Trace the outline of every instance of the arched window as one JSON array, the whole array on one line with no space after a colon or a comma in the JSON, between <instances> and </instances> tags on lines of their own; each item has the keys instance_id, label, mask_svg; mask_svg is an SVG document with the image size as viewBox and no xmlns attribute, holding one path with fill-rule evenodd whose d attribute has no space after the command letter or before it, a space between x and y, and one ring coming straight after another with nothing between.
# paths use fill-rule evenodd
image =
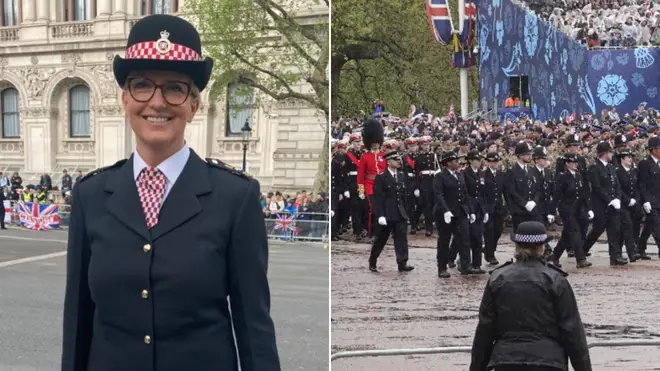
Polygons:
<instances>
[{"instance_id":1,"label":"arched window","mask_svg":"<svg viewBox=\"0 0 660 371\"><path fill-rule=\"evenodd\" d=\"M19 138L20 136L19 104L19 96L18 91L14 88L9 88L3 90L0 94L2 113L2 133L4 138Z\"/></svg>"},{"instance_id":2,"label":"arched window","mask_svg":"<svg viewBox=\"0 0 660 371\"><path fill-rule=\"evenodd\" d=\"M236 83L234 84L229 84L227 88L226 131L226 136L237 136L242 134L241 130L247 120L250 122L250 126L254 127L252 121L254 98L254 92L253 88L240 84Z\"/></svg>"},{"instance_id":3,"label":"arched window","mask_svg":"<svg viewBox=\"0 0 660 371\"><path fill-rule=\"evenodd\" d=\"M88 87L84 85L78 85L69 90L69 130L71 138L80 137L91 137L90 106L90 91Z\"/></svg>"}]
</instances>

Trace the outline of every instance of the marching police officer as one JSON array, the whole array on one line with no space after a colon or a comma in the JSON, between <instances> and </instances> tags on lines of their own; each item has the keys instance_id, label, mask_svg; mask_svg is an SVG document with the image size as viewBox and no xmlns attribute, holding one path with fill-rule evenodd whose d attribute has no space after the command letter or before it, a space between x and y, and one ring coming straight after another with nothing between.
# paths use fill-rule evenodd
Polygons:
<instances>
[{"instance_id":1,"label":"marching police officer","mask_svg":"<svg viewBox=\"0 0 660 371\"><path fill-rule=\"evenodd\" d=\"M506 213L506 208L504 202L503 191L505 179L505 173L501 167L500 163L501 159L497 152L489 152L486 156L487 169L484 172L484 177L485 209L489 216L488 220L485 224L484 237L484 256L486 261L492 265L500 264L495 257L495 252L504 227L504 220Z\"/></svg>"},{"instance_id":2,"label":"marching police officer","mask_svg":"<svg viewBox=\"0 0 660 371\"><path fill-rule=\"evenodd\" d=\"M459 271L462 275L481 273L473 268L471 262L469 244L469 224L476 221L476 216L471 209L472 203L463 174L459 173L459 156L453 151L445 151L441 158L442 170L435 174L433 178L433 188L435 201L434 208L434 215L438 228L437 251L438 277L443 278L451 277L446 268L449 262L449 249L452 236L455 240L460 261Z\"/></svg>"},{"instance_id":3,"label":"marching police officer","mask_svg":"<svg viewBox=\"0 0 660 371\"><path fill-rule=\"evenodd\" d=\"M432 211L433 207L433 176L436 170L435 157L434 153L431 151L430 146L432 139L430 136L424 136L419 139L419 144L421 148L415 159L416 173L417 171L420 196L420 207L424 217L426 236L431 236L433 232L433 215Z\"/></svg>"},{"instance_id":4,"label":"marching police officer","mask_svg":"<svg viewBox=\"0 0 660 371\"><path fill-rule=\"evenodd\" d=\"M660 191L660 153L660 137L655 136L648 139L648 146L649 156L640 162L638 166L639 188L641 196L642 208L646 215L645 230L647 224L651 234L656 242L660 241ZM640 253L645 251L646 241L640 238ZM641 246L644 242L644 250Z\"/></svg>"},{"instance_id":5,"label":"marching police officer","mask_svg":"<svg viewBox=\"0 0 660 371\"><path fill-rule=\"evenodd\" d=\"M534 176L536 184L538 188L539 205L537 207L542 219L542 221L547 229L555 220L555 210L553 201L554 187L554 179L548 168L549 166L546 147L538 146L534 148L532 157L534 164L530 169L530 173ZM546 244L545 251L545 255L548 256L552 253L551 247Z\"/></svg>"},{"instance_id":6,"label":"marching police officer","mask_svg":"<svg viewBox=\"0 0 660 371\"><path fill-rule=\"evenodd\" d=\"M638 183L637 169L633 167L633 153L628 149L623 149L615 154L619 164L616 170L619 182L621 186L621 228L622 232L620 236L619 244L625 244L628 257L631 263L643 258L637 251L637 244L639 237L641 223L643 215L641 205L639 202L641 200L639 192ZM648 260L648 256L644 253L646 259L643 260Z\"/></svg>"},{"instance_id":7,"label":"marching police officer","mask_svg":"<svg viewBox=\"0 0 660 371\"><path fill-rule=\"evenodd\" d=\"M215 159L203 160L185 144L184 130L200 106L200 91L204 90L211 76L213 60L202 56L200 37L195 27L181 17L158 14L142 18L130 29L125 59L116 55L113 66L116 81L122 89L123 108L136 138L136 150L130 158L90 173L78 182L73 189L67 257L67 272L63 319L62 371L143 371L218 370L241 371L279 371L280 367L270 309L270 295L267 275L268 243L262 210L259 204L260 184L255 180Z\"/></svg>"},{"instance_id":8,"label":"marching police officer","mask_svg":"<svg viewBox=\"0 0 660 371\"><path fill-rule=\"evenodd\" d=\"M478 150L471 150L466 154L466 159L469 163L467 167L463 172L468 192L472 202L472 209L475 219L469 226L470 235L469 242L472 255L472 266L475 271L481 274L481 264L483 248L483 243L484 223L488 223L489 215L486 210L485 201L485 175L481 168L482 158Z\"/></svg>"},{"instance_id":9,"label":"marching police officer","mask_svg":"<svg viewBox=\"0 0 660 371\"><path fill-rule=\"evenodd\" d=\"M592 193L591 194L591 209L595 215L592 228L586 238L584 248L585 252L589 252L592 247L603 232L607 231L610 261L610 265L625 265L629 261L621 257L621 247L620 240L621 228L620 224L621 220L621 190L616 170L612 164L613 150L609 142L604 141L597 144L596 150L598 158L589 168L589 176Z\"/></svg>"},{"instance_id":10,"label":"marching police officer","mask_svg":"<svg viewBox=\"0 0 660 371\"><path fill-rule=\"evenodd\" d=\"M397 151L390 151L384 156L387 163L387 169L375 177L374 190L372 198L372 205L375 218L380 226L373 244L369 260L369 269L373 272L378 272L377 261L390 235L393 235L397 263L399 272L408 272L415 268L407 264L408 258L407 225L409 219L406 209L406 196L407 183L406 174L401 171L401 157Z\"/></svg>"},{"instance_id":11,"label":"marching police officer","mask_svg":"<svg viewBox=\"0 0 660 371\"><path fill-rule=\"evenodd\" d=\"M550 259L556 266L561 267L559 260L563 253L567 248L571 248L577 261L577 268L585 268L593 265L586 260L586 253L583 248L584 242L581 234L580 225L578 219L579 211L584 208L589 209L587 213L589 218L593 218L593 213L590 209L590 192L579 170L579 158L577 154L568 152L563 157L565 172L558 173L554 193L553 208L557 209L563 222L562 234L556 246Z\"/></svg>"},{"instance_id":12,"label":"marching police officer","mask_svg":"<svg viewBox=\"0 0 660 371\"><path fill-rule=\"evenodd\" d=\"M585 332L573 290L566 278L568 274L551 264L546 265L543 261L543 247L551 238L542 222L528 221L520 224L512 239L516 246L515 254L516 262L508 262L491 273L485 288L479 311L479 320L473 341L470 371L551 371L568 370L569 359L575 371L591 371L592 367Z\"/></svg>"},{"instance_id":13,"label":"marching police officer","mask_svg":"<svg viewBox=\"0 0 660 371\"><path fill-rule=\"evenodd\" d=\"M539 202L538 195L538 188L536 184L536 180L529 170L532 156L532 149L529 143L522 141L516 144L514 153L517 158L517 162L507 171L504 191L504 195L512 217L512 222L514 230L524 221L541 221L541 217L538 206Z\"/></svg>"},{"instance_id":14,"label":"marching police officer","mask_svg":"<svg viewBox=\"0 0 660 371\"><path fill-rule=\"evenodd\" d=\"M418 214L416 209L419 205L420 189L419 191L418 178L419 178L415 169L415 160L417 155L418 145L417 146L418 139L414 137L410 137L405 140L406 148L408 152L403 156L403 170L407 177L408 182L407 193L407 210L410 220L410 234L416 234L419 214Z\"/></svg>"}]
</instances>

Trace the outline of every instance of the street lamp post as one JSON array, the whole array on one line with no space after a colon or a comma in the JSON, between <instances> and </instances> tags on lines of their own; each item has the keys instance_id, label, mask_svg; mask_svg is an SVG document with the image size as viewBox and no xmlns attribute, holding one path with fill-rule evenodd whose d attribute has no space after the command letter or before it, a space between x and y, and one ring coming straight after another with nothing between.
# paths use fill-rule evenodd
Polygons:
<instances>
[{"instance_id":1,"label":"street lamp post","mask_svg":"<svg viewBox=\"0 0 660 371\"><path fill-rule=\"evenodd\" d=\"M252 132L252 130L249 124L248 120L247 119L244 125L241 130L242 134L243 150L243 157L242 170L246 172L246 156L248 148L249 142Z\"/></svg>"}]
</instances>

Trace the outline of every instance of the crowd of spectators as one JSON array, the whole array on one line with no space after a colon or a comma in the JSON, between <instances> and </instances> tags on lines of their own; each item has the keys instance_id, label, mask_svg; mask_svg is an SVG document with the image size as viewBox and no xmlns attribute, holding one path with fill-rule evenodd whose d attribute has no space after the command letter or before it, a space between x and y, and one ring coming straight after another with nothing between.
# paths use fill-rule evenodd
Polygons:
<instances>
[{"instance_id":1,"label":"crowd of spectators","mask_svg":"<svg viewBox=\"0 0 660 371\"><path fill-rule=\"evenodd\" d=\"M563 0L559 1L543 0L529 0L525 1L517 0L518 4L530 10L540 18L551 24L564 33L590 48L629 48L639 46L647 47L660 46L660 5L650 0Z\"/></svg>"},{"instance_id":2,"label":"crowd of spectators","mask_svg":"<svg viewBox=\"0 0 660 371\"><path fill-rule=\"evenodd\" d=\"M280 216L285 215L295 221L295 233L291 233L298 239L313 238L320 238L327 236L328 226L329 201L325 192L321 192L316 195L303 190L296 193L295 197L279 192L270 192L262 194L260 200L264 217L267 221L267 225L268 233L272 235L283 234L287 234L287 231L278 230L275 220Z\"/></svg>"}]
</instances>

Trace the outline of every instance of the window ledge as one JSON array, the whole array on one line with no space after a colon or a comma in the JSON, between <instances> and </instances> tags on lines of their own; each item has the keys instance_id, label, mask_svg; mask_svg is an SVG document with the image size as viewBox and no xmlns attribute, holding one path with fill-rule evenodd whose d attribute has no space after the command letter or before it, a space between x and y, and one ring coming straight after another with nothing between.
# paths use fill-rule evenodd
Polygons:
<instances>
[{"instance_id":1,"label":"window ledge","mask_svg":"<svg viewBox=\"0 0 660 371\"><path fill-rule=\"evenodd\" d=\"M87 142L94 141L91 136L89 137L73 137L67 138L62 141L66 142Z\"/></svg>"},{"instance_id":2,"label":"window ledge","mask_svg":"<svg viewBox=\"0 0 660 371\"><path fill-rule=\"evenodd\" d=\"M243 142L243 140L242 136L238 135L234 136L226 136L218 139L222 140L220 141L231 142ZM250 137L248 140L248 142L256 142L260 139L256 137Z\"/></svg>"},{"instance_id":3,"label":"window ledge","mask_svg":"<svg viewBox=\"0 0 660 371\"><path fill-rule=\"evenodd\" d=\"M22 138L20 137L15 137L13 138L0 138L0 142L15 142L22 141Z\"/></svg>"}]
</instances>

